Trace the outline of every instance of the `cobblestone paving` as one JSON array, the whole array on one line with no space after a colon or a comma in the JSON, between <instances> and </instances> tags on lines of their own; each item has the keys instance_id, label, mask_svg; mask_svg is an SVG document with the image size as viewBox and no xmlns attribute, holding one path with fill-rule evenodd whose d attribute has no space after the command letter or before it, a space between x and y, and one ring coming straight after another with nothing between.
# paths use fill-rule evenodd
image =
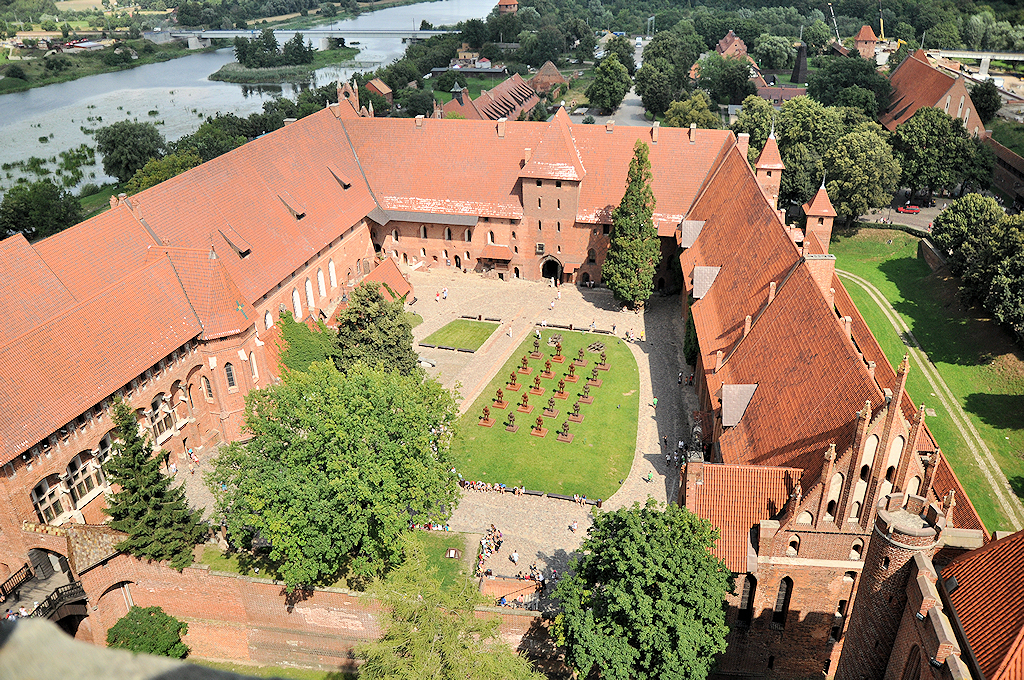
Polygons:
<instances>
[{"instance_id":1,"label":"cobblestone paving","mask_svg":"<svg viewBox=\"0 0 1024 680\"><path fill-rule=\"evenodd\" d=\"M655 298L642 315L622 311L606 289L582 289L566 285L556 290L541 282L488 280L471 273L413 271L410 277L419 299L414 307L425 319L413 334L419 340L461 315L502 318L503 326L473 355L419 347L420 355L438 363L431 372L448 388L459 384L465 410L538 321L587 328L593 321L600 330L614 330L620 338L631 330L638 336L644 331L646 340L629 345L638 363L641 395L637 445L633 465L621 488L603 504L603 509L614 509L652 498L663 502L676 500L678 492L678 470L665 465L663 437L674 447L679 438L688 439L690 415L697 405L692 389L678 384L679 371L689 374L682 353L683 330L678 297ZM535 562L549 574L552 569L562 572L592 523L592 506L584 508L572 502L542 497L467 491L450 522L451 529L479 535L492 523L503 532L504 546L486 565L498 576L514 576ZM448 287L448 299L435 302L435 292ZM508 558L514 549L521 556L517 567ZM576 534L568 530L574 519L579 523ZM653 397L658 397L658 409L653 408ZM654 481L644 480L650 472Z\"/></svg>"}]
</instances>

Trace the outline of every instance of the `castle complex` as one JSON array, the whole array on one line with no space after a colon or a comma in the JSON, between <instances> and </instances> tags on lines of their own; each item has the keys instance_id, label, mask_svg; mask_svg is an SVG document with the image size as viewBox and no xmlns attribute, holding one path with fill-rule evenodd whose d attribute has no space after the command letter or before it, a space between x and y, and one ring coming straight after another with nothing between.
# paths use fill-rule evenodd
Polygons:
<instances>
[{"instance_id":1,"label":"castle complex","mask_svg":"<svg viewBox=\"0 0 1024 680\"><path fill-rule=\"evenodd\" d=\"M695 456L682 469L679 502L721 528L716 553L736 575L736 592L729 598L730 647L719 663L722 676L884 678L1017 677L973 673L1021 657L1021 649L996 644L976 593L991 591L998 570L1023 574L1021 534L993 541L925 424L925 410L906 395L907 361L894 372L838 278L828 248L835 214L824 188L805 206L806 227L787 227L776 204L783 165L772 137L752 170L746 159L749 137L727 131L572 124L562 109L547 123L362 117L347 85L338 103L132 197L113 198L111 210L34 245L17 235L0 243L7 322L1 331L0 493L8 509L0 515L0 581L29 561L69 558L68 570L83 581L91 603L87 636L97 641L130 601L145 606L161 592L205 587L203 577L148 566L107 568L111 542L78 540L75 532L102 523L106 483L100 465L111 452L110 404L117 395L128 401L170 464L240 438L245 395L276 378L276 324L285 310L298 318L324 318L366 276L398 294L410 290L397 265L472 270L486 277L598 284L634 145L639 139L650 147L656 224L664 255L655 275L656 289L684 288L682 315L692 318L700 344L696 372L705 457ZM1023 627L1011 610L1000 620L1002 637ZM131 591L128 584L143 574L161 586ZM243 627L260 627L248 613Z\"/></svg>"}]
</instances>

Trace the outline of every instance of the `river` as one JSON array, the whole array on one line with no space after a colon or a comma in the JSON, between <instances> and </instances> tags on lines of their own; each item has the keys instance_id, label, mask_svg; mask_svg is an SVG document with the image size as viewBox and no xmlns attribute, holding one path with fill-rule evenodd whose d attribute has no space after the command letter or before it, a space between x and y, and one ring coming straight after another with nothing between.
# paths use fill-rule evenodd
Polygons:
<instances>
[{"instance_id":1,"label":"river","mask_svg":"<svg viewBox=\"0 0 1024 680\"><path fill-rule=\"evenodd\" d=\"M261 110L264 100L283 95L294 97L300 86L287 84L266 86L242 85L207 80L208 76L234 59L232 49L226 48L215 52L201 53L119 72L99 75L0 96L0 164L36 157L51 158L61 151L94 142L81 128L93 129L124 120L155 122L165 138L172 141L194 131L205 118L224 111L243 116ZM467 19L485 17L495 5L497 0L441 0L387 8L329 24L333 29L371 29L418 28L423 19L435 25L451 25ZM402 56L406 47L398 38L361 39L359 61L388 63ZM316 86L353 75L352 70L330 65L313 73ZM113 180L103 174L99 161L95 167L87 168L85 181L100 184ZM0 171L0 189L9 187L20 173L16 170Z\"/></svg>"}]
</instances>

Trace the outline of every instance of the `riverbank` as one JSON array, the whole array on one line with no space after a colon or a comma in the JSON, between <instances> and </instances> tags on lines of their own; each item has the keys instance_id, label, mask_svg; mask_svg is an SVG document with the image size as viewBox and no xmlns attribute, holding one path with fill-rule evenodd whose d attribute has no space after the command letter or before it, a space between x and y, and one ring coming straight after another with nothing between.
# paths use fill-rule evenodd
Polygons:
<instances>
[{"instance_id":1,"label":"riverbank","mask_svg":"<svg viewBox=\"0 0 1024 680\"><path fill-rule=\"evenodd\" d=\"M308 81L314 71L328 65L350 63L359 52L357 48L346 47L314 53L314 60L311 64L251 69L244 67L236 61L226 64L209 76L209 80L246 84L287 83L303 83Z\"/></svg>"},{"instance_id":2,"label":"riverbank","mask_svg":"<svg viewBox=\"0 0 1024 680\"><path fill-rule=\"evenodd\" d=\"M55 55L46 60L41 58L42 50L18 50L19 54L36 53L41 57L9 60L6 51L0 53L0 72L11 66L17 66L25 74L25 79L9 77L0 78L0 94L23 91L38 87L71 81L90 76L128 70L149 64L159 63L202 52L214 51L219 47L212 47L199 50L189 50L183 42L170 42L158 45L143 39L123 41L138 57L124 63L106 63L111 53L109 48L100 51ZM47 60L60 66L47 68Z\"/></svg>"}]
</instances>

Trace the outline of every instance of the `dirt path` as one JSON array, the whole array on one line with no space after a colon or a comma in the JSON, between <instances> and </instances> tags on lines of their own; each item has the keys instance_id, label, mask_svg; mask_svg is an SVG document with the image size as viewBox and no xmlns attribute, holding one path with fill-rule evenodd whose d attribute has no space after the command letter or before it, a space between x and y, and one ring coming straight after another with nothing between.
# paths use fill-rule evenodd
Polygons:
<instances>
[{"instance_id":1,"label":"dirt path","mask_svg":"<svg viewBox=\"0 0 1024 680\"><path fill-rule=\"evenodd\" d=\"M876 304L899 335L908 349L908 353L926 378L958 430L993 492L998 503L1015 529L1020 530L1024 524L1024 509L1012 490L1007 479L990 450L953 393L920 346L914 334L880 291L867 280L848 272L836 269L836 274L862 287Z\"/></svg>"}]
</instances>

